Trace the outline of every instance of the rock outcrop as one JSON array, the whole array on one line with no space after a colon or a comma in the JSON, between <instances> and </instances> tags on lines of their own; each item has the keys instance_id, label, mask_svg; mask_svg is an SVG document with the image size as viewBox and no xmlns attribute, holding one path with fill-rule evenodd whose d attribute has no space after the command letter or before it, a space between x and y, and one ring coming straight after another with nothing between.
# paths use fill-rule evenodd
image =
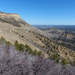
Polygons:
<instances>
[{"instance_id":1,"label":"rock outcrop","mask_svg":"<svg viewBox=\"0 0 75 75\"><path fill-rule=\"evenodd\" d=\"M54 41L50 39L45 37L45 36L38 34L34 33L36 32L31 32L30 30L30 34L31 33L39 39L46 45L41 47L43 48L43 49L46 53L47 51L49 56L50 55L54 53L58 53L57 54L61 56L59 57L66 58L68 61L69 63L70 61L73 62L75 61L75 51L71 49L66 47L67 46L64 46L57 42L54 42Z\"/></svg>"},{"instance_id":2,"label":"rock outcrop","mask_svg":"<svg viewBox=\"0 0 75 75\"><path fill-rule=\"evenodd\" d=\"M52 42L51 41L50 46L52 49L52 50L57 52L61 57L65 58L69 61L74 61L75 59L75 52L72 50L68 48L64 47L60 45L55 44L57 43Z\"/></svg>"},{"instance_id":3,"label":"rock outcrop","mask_svg":"<svg viewBox=\"0 0 75 75\"><path fill-rule=\"evenodd\" d=\"M32 26L24 21L25 20L22 20L20 16L18 15L20 14L13 14L0 12L0 22L3 23L8 23L13 25L13 26L25 28L28 27L32 28Z\"/></svg>"}]
</instances>

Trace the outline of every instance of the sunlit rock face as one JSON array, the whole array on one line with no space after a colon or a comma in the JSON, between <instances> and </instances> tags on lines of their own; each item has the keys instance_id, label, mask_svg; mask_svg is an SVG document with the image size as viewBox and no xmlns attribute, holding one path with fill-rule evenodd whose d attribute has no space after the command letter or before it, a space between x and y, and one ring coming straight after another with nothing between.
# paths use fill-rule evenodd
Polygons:
<instances>
[{"instance_id":1,"label":"sunlit rock face","mask_svg":"<svg viewBox=\"0 0 75 75\"><path fill-rule=\"evenodd\" d=\"M17 21L20 21L21 20L21 16L20 18L19 14L13 14L0 12L0 18L6 20L6 21L13 18Z\"/></svg>"},{"instance_id":2,"label":"sunlit rock face","mask_svg":"<svg viewBox=\"0 0 75 75\"><path fill-rule=\"evenodd\" d=\"M18 15L20 14L16 14L6 13L0 12L0 22L5 23L9 23L13 25L13 26L25 28L30 27L31 29L32 26L24 21L25 20L22 20L20 16Z\"/></svg>"}]
</instances>

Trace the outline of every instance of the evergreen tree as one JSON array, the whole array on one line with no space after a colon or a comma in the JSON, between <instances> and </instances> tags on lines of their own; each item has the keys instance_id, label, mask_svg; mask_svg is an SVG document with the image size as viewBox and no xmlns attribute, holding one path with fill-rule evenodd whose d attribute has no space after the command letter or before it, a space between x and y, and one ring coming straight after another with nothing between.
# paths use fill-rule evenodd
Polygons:
<instances>
[{"instance_id":1,"label":"evergreen tree","mask_svg":"<svg viewBox=\"0 0 75 75\"><path fill-rule=\"evenodd\" d=\"M36 50L34 50L33 55L37 55L38 54Z\"/></svg>"},{"instance_id":2,"label":"evergreen tree","mask_svg":"<svg viewBox=\"0 0 75 75\"><path fill-rule=\"evenodd\" d=\"M42 52L40 50L38 53L38 56L41 56L42 54Z\"/></svg>"},{"instance_id":3,"label":"evergreen tree","mask_svg":"<svg viewBox=\"0 0 75 75\"><path fill-rule=\"evenodd\" d=\"M15 46L18 51L19 49L19 45L17 39L15 42Z\"/></svg>"}]
</instances>

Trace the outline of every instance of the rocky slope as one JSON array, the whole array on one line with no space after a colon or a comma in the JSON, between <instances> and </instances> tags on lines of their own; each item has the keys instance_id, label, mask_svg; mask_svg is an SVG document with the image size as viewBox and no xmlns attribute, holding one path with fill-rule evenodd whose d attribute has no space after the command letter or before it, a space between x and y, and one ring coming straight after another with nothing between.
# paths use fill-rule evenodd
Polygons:
<instances>
[{"instance_id":1,"label":"rocky slope","mask_svg":"<svg viewBox=\"0 0 75 75\"><path fill-rule=\"evenodd\" d=\"M35 33L31 31L29 32L31 33L39 39L46 45L41 47L43 48L43 52L44 51L49 55L51 55L55 53L59 55L60 57L65 58L66 58L69 63L72 62L74 62L75 60L75 50L72 49L68 47L67 48L65 44L61 44L57 42L55 42L55 41L48 38L44 36L37 33Z\"/></svg>"},{"instance_id":2,"label":"rocky slope","mask_svg":"<svg viewBox=\"0 0 75 75\"><path fill-rule=\"evenodd\" d=\"M25 20L22 20L18 14L12 14L0 12L0 38L2 36L3 37L8 41L9 41L13 44L14 44L16 40L20 43L25 44L23 45L28 44L33 50L37 50L37 51L41 50L46 56L47 57L48 57L47 53L44 51L42 47L44 47L49 43L43 43L45 42L49 41L47 40L43 37L42 36L45 36L47 39L47 37L50 38L62 38L67 39L65 38L70 39L71 39L75 37L75 36L70 34L63 30L62 31L54 28L50 29L52 30L44 31L37 29L24 21ZM56 44L54 43L55 46L53 47L51 44L51 42L49 42L50 47L49 48L49 49L53 48L53 50L57 51L60 56L64 57L72 61L74 60L75 56L74 57L75 52L72 51L66 48L64 49L65 48L59 45L57 49L56 48ZM39 32L40 35L39 36L41 35L41 37L40 39L37 37ZM32 33L30 32L34 32L34 34ZM41 40L42 39L44 40Z\"/></svg>"},{"instance_id":3,"label":"rocky slope","mask_svg":"<svg viewBox=\"0 0 75 75\"><path fill-rule=\"evenodd\" d=\"M33 36L31 34L29 31L29 30L33 30L39 32L37 31L41 32L41 31L35 28L29 24L27 23L23 20L21 18L18 14L13 14L0 12L0 38L2 36L3 37L8 41L10 41L13 45L16 39L17 40L18 40L19 43L27 44L34 50L40 50L36 45L35 47L35 43L39 44L40 45L44 45L40 40Z\"/></svg>"}]
</instances>

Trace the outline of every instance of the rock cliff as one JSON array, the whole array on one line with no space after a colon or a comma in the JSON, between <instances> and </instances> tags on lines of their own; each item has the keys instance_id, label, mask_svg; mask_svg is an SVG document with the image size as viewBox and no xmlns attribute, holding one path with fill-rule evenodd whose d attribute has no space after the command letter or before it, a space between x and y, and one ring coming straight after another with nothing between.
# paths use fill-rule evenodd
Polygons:
<instances>
[{"instance_id":1,"label":"rock cliff","mask_svg":"<svg viewBox=\"0 0 75 75\"><path fill-rule=\"evenodd\" d=\"M13 25L13 26L25 28L24 26L26 26L33 27L27 23L23 20L21 18L19 15L20 14L13 14L0 12L0 22L3 23L8 23Z\"/></svg>"}]
</instances>

